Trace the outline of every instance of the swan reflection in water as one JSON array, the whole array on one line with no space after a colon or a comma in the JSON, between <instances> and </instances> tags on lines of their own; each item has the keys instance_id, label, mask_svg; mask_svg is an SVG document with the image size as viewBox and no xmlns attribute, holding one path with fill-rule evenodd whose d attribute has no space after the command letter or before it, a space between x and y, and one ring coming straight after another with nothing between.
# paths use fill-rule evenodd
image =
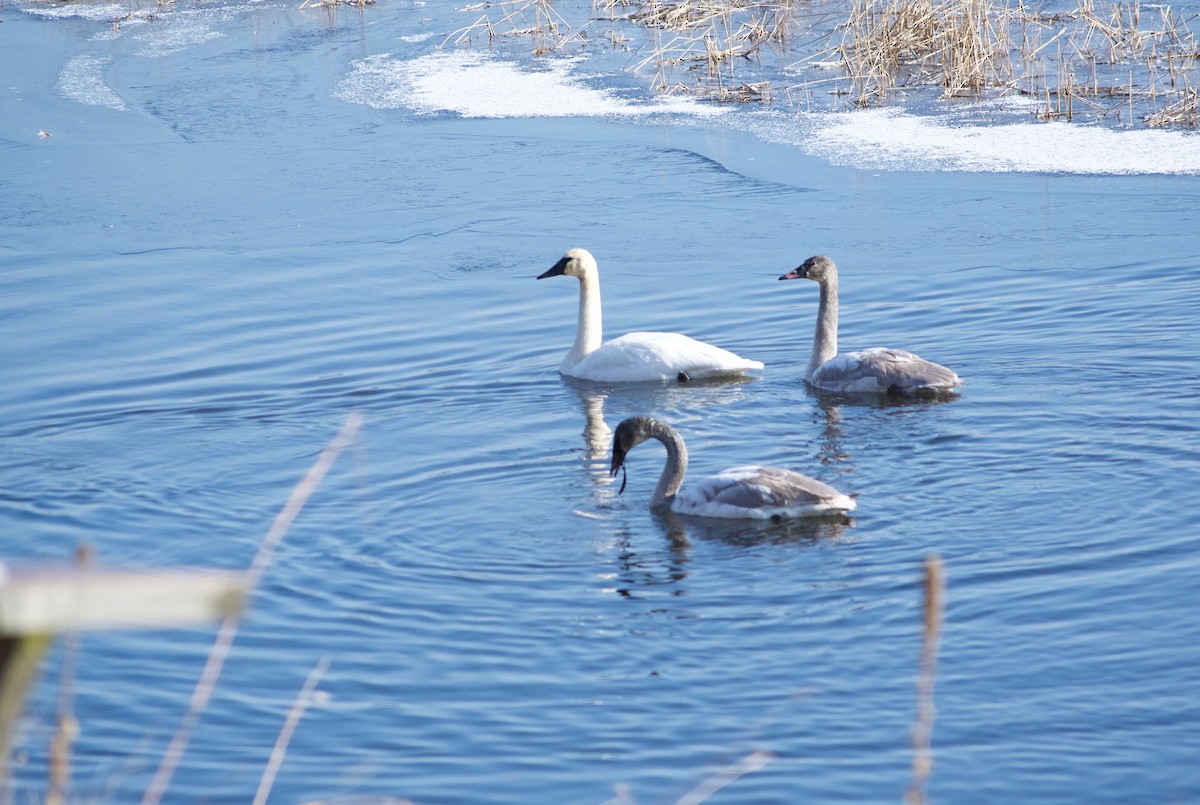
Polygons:
<instances>
[{"instance_id":1,"label":"swan reflection in water","mask_svg":"<svg viewBox=\"0 0 1200 805\"><path fill-rule=\"evenodd\" d=\"M743 548L771 545L803 545L839 538L855 525L853 517L846 513L818 517L794 518L777 521L735 520L723 520L678 515L672 512L653 515L661 525L671 544L684 553L695 542L718 542Z\"/></svg>"},{"instance_id":2,"label":"swan reflection in water","mask_svg":"<svg viewBox=\"0 0 1200 805\"><path fill-rule=\"evenodd\" d=\"M680 596L687 592L682 583L687 579L689 559L688 552L689 544L686 539L654 540L651 544L639 539L627 528L620 528L614 535L612 547L616 552L616 571L604 579L606 583L604 591L630 599L667 596Z\"/></svg>"},{"instance_id":3,"label":"swan reflection in water","mask_svg":"<svg viewBox=\"0 0 1200 805\"><path fill-rule=\"evenodd\" d=\"M582 433L586 448L586 455L589 462L603 461L607 456L611 445L612 430L607 424L604 418L604 401L608 395L601 393L579 395L585 416L585 425Z\"/></svg>"},{"instance_id":4,"label":"swan reflection in water","mask_svg":"<svg viewBox=\"0 0 1200 805\"><path fill-rule=\"evenodd\" d=\"M806 392L816 405L817 414L822 420L822 431L816 461L822 465L841 468L852 466L851 456L846 446L845 427L848 420L855 434L861 435L887 428L896 440L902 441L901 437L895 435L898 427L905 433L918 422L910 417L921 417L923 410L951 402L957 398L958 394L950 393L934 396L908 396L827 392L809 387Z\"/></svg>"},{"instance_id":5,"label":"swan reflection in water","mask_svg":"<svg viewBox=\"0 0 1200 805\"><path fill-rule=\"evenodd\" d=\"M730 376L697 380L683 384L639 383L601 383L563 376L563 383L577 394L584 417L583 435L586 459L606 482L608 478L608 462L611 446L612 428L606 423L605 406L610 397L618 400L622 408L633 410L675 411L681 408L734 403L744 398L743 388L758 380L751 376Z\"/></svg>"},{"instance_id":6,"label":"swan reflection in water","mask_svg":"<svg viewBox=\"0 0 1200 805\"><path fill-rule=\"evenodd\" d=\"M719 543L738 549L772 546L781 549L799 549L839 539L853 527L854 521L848 516L790 519L779 522L752 520L724 520L681 515L667 511L651 514L666 540L647 539L623 527L615 534L612 546L617 552L617 571L605 580L605 591L630 599L673 597L685 595L693 549L696 544Z\"/></svg>"}]
</instances>

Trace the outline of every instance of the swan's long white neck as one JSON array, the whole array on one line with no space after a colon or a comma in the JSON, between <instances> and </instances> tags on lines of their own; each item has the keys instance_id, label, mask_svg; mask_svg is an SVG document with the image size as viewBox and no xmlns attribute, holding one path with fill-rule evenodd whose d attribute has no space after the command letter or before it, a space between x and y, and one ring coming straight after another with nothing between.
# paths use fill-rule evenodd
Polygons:
<instances>
[{"instance_id":1,"label":"swan's long white neck","mask_svg":"<svg viewBox=\"0 0 1200 805\"><path fill-rule=\"evenodd\" d=\"M600 346L602 342L602 324L601 301L598 272L588 271L578 276L580 287L577 332L575 343L561 365L564 370L572 368Z\"/></svg>"},{"instance_id":2,"label":"swan's long white neck","mask_svg":"<svg viewBox=\"0 0 1200 805\"><path fill-rule=\"evenodd\" d=\"M650 501L651 509L670 508L681 486L687 469L688 457L686 446L678 433L672 429L655 421L649 430L647 435L658 440L666 447L667 459L662 473Z\"/></svg>"},{"instance_id":3,"label":"swan's long white neck","mask_svg":"<svg viewBox=\"0 0 1200 805\"><path fill-rule=\"evenodd\" d=\"M838 347L837 340L838 318L838 282L836 273L820 281L820 299L813 343L812 353L807 371L809 377L823 364L836 356Z\"/></svg>"}]
</instances>

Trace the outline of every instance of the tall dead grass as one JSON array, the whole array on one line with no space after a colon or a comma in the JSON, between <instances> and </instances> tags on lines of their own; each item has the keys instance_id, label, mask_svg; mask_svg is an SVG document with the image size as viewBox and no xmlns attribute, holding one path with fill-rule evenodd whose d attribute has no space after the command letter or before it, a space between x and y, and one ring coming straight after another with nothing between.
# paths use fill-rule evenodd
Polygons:
<instances>
[{"instance_id":1,"label":"tall dead grass","mask_svg":"<svg viewBox=\"0 0 1200 805\"><path fill-rule=\"evenodd\" d=\"M852 98L857 106L866 106L881 102L898 86L940 85L945 98L977 93L1001 83L1013 73L1008 58L1011 47L1004 15L998 15L986 0L851 0L849 20L841 27L843 39L834 51L853 87Z\"/></svg>"},{"instance_id":2,"label":"tall dead grass","mask_svg":"<svg viewBox=\"0 0 1200 805\"><path fill-rule=\"evenodd\" d=\"M1079 0L1073 13L1049 17L1026 13L1018 19L1022 26L1021 71L1011 84L1011 89L1036 99L1038 118L1072 120L1081 113L1094 117L1113 117L1130 125L1139 120L1147 126L1178 125L1196 126L1199 120L1194 87L1200 54L1190 23L1166 6L1158 6L1145 16L1138 2L1118 2L1099 9L1092 0Z\"/></svg>"},{"instance_id":3,"label":"tall dead grass","mask_svg":"<svg viewBox=\"0 0 1200 805\"><path fill-rule=\"evenodd\" d=\"M1131 123L1138 107L1151 106L1155 111L1142 117L1146 125L1197 124L1194 84L1198 47L1186 21L1166 7L1156 8L1153 20L1144 21L1138 2L1119 2L1102 10L1091 0L1082 0L1071 14L1041 15L1019 3L1000 5L990 0L850 0L849 18L841 27L842 41L831 48L851 86L850 98L857 107L881 104L898 89L940 85L943 98L1015 93L1035 99L1037 117L1073 119L1080 110L1095 116L1126 115Z\"/></svg>"},{"instance_id":4,"label":"tall dead grass","mask_svg":"<svg viewBox=\"0 0 1200 805\"><path fill-rule=\"evenodd\" d=\"M940 98L1021 96L1033 101L1033 114L1042 119L1111 118L1126 124L1197 126L1200 122L1197 99L1200 48L1195 37L1196 16L1185 18L1167 6L1141 7L1139 0L1079 0L1071 11L1049 14L1026 5L1026 0L838 0L820 5L794 0L593 0L589 19L570 24L550 0L504 0L467 5L460 12L477 15L471 23L449 35L443 45L470 45L478 41L529 40L536 55L606 42L615 50L630 52L628 68L648 78L654 90L720 102L772 102L778 97L810 106L832 96L834 106L865 107L892 102L897 94L937 89ZM799 74L801 83L780 83L784 76Z\"/></svg>"},{"instance_id":5,"label":"tall dead grass","mask_svg":"<svg viewBox=\"0 0 1200 805\"><path fill-rule=\"evenodd\" d=\"M661 92L685 93L720 102L770 101L772 97L770 80L752 80L753 69L744 69L766 44L786 44L791 28L793 5L791 0L775 2L747 2L736 0L687 0L680 2L648 1L627 7L621 18L648 31L649 52L633 65L636 73L653 73L653 86ZM595 5L613 14L617 0L596 0Z\"/></svg>"},{"instance_id":6,"label":"tall dead grass","mask_svg":"<svg viewBox=\"0 0 1200 805\"><path fill-rule=\"evenodd\" d=\"M558 50L571 40L577 38L578 34L562 15L556 10L551 0L503 0L499 2L490 2L486 0L459 9L463 13L479 14L474 22L453 32L444 40L443 45L450 43L457 45L470 44L477 39L485 37L491 43L503 38L527 38L534 42L533 52L539 56Z\"/></svg>"}]
</instances>

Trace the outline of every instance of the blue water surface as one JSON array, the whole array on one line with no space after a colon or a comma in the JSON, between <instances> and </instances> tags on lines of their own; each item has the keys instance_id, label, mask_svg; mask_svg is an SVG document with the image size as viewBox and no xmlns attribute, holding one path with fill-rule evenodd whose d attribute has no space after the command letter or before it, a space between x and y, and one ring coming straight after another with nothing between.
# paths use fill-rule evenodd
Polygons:
<instances>
[{"instance_id":1,"label":"blue water surface","mask_svg":"<svg viewBox=\"0 0 1200 805\"><path fill-rule=\"evenodd\" d=\"M926 555L944 559L948 591L936 679L930 799L943 802L1200 802L1200 515L1198 181L1195 177L860 171L758 139L720 116L473 118L346 101L336 94L355 61L378 53L417 59L463 22L448 5L384 4L361 11L256 3L163 8L158 25L0 9L0 322L5 393L0 405L0 554L12 566L64 562L83 543L108 567L245 567L297 481L352 412L366 423L285 536L250 609L166 801L248 802L303 679L323 656L332 663L290 744L272 802L604 803L626 786L625 801L670 803L758 750L767 764L706 798L707 803L898 802L910 784ZM72 796L87 802L139 799L182 716L216 629L85 633L69 686L82 731L74 746ZM608 429L633 413L671 421L687 439L694 474L752 461L800 469L859 497L851 521L771 524L660 518L646 508L665 453L651 444L630 455L626 492L608 478ZM624 387L564 381L555 370L575 335L575 280L533 280L572 245L591 248L601 265L608 336L636 329L679 330L767 363L746 382ZM841 265L842 347L899 346L955 368L969 384L950 402L896 404L815 396L802 382L818 299L814 285L775 279L815 252ZM63 644L49 656L22 723L8 794L15 801L38 800L45 787ZM101 60L100 77L122 105L68 97L63 70L81 53ZM595 76L628 91L626 74Z\"/></svg>"}]
</instances>

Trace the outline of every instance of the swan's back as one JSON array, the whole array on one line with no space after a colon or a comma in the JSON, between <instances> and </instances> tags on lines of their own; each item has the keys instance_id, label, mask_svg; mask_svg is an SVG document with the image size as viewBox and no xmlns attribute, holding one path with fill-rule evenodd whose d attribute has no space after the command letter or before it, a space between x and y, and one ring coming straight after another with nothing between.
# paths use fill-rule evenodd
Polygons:
<instances>
[{"instance_id":1,"label":"swan's back","mask_svg":"<svg viewBox=\"0 0 1200 805\"><path fill-rule=\"evenodd\" d=\"M874 348L855 352L842 353L820 365L808 378L810 383L824 391L851 393L877 393L932 394L949 390L963 384L962 379L953 371L946 367L921 358L909 351L887 348Z\"/></svg>"},{"instance_id":2,"label":"swan's back","mask_svg":"<svg viewBox=\"0 0 1200 805\"><path fill-rule=\"evenodd\" d=\"M762 362L742 358L732 352L678 333L648 332L634 332L608 341L576 363L566 360L560 370L565 374L582 379L607 382L674 381L685 375L690 380L736 374L764 368Z\"/></svg>"},{"instance_id":3,"label":"swan's back","mask_svg":"<svg viewBox=\"0 0 1200 805\"><path fill-rule=\"evenodd\" d=\"M782 468L748 465L731 468L690 485L678 494L671 508L678 513L727 519L740 518L764 519L801 517L850 511L856 508L856 501L828 485L802 474Z\"/></svg>"}]
</instances>

